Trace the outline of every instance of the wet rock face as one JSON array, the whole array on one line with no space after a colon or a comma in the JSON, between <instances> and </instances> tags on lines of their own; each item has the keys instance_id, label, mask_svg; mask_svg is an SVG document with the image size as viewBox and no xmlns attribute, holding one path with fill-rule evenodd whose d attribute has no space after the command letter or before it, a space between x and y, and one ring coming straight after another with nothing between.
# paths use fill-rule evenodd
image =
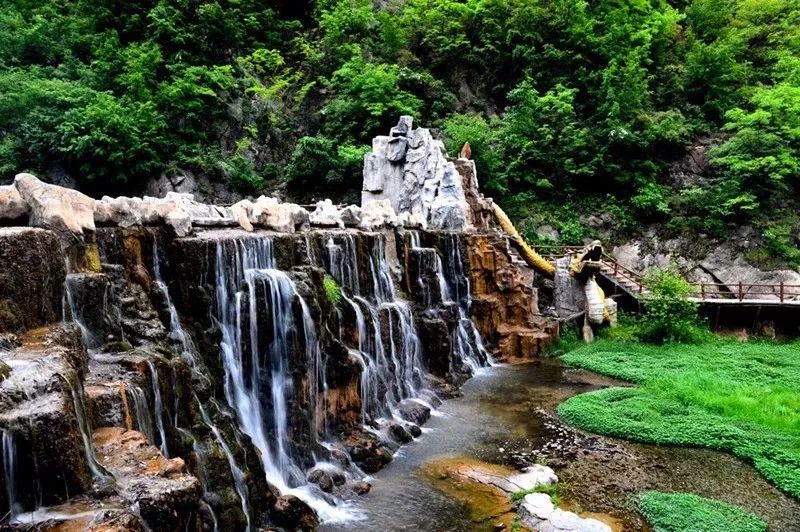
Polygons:
<instances>
[{"instance_id":1,"label":"wet rock face","mask_svg":"<svg viewBox=\"0 0 800 532\"><path fill-rule=\"evenodd\" d=\"M536 357L557 334L557 325L539 314L537 293L533 285L534 272L524 264L510 247L506 238L499 235L476 234L467 236L467 240L473 296L473 309L472 316L485 342L495 347L495 355L500 360L528 359Z\"/></svg>"},{"instance_id":2,"label":"wet rock face","mask_svg":"<svg viewBox=\"0 0 800 532\"><path fill-rule=\"evenodd\" d=\"M304 503L300 499L293 495L284 495L279 497L273 509L272 517L276 524L288 530L295 531L312 531L316 529L319 524L319 520L312 510Z\"/></svg>"},{"instance_id":3,"label":"wet rock face","mask_svg":"<svg viewBox=\"0 0 800 532\"><path fill-rule=\"evenodd\" d=\"M185 464L181 458L165 459L156 447L149 444L141 433L117 427L100 429L95 432L94 441L99 462L114 476L117 492L132 504L137 505L142 517L152 528L160 530L183 530L192 520L193 515L197 510L201 492L199 480L187 472Z\"/></svg>"},{"instance_id":4,"label":"wet rock face","mask_svg":"<svg viewBox=\"0 0 800 532\"><path fill-rule=\"evenodd\" d=\"M86 465L74 404L67 379L75 381L86 371L86 353L72 328L55 326L31 331L21 337L19 346L7 351L0 351L0 358L7 369L7 376L0 381L0 422L6 454L14 456L13 465L5 457L2 463L4 483L10 479L14 486L15 500L18 511L32 510L38 504L56 504L66 501L69 496L89 490L92 486L92 480ZM0 492L0 508L11 509L6 490Z\"/></svg>"},{"instance_id":5,"label":"wet rock face","mask_svg":"<svg viewBox=\"0 0 800 532\"><path fill-rule=\"evenodd\" d=\"M63 285L66 273L65 264L58 238L52 233L43 230L31 228L0 228L0 331L18 331L37 327L60 320L62 316Z\"/></svg>"}]
</instances>

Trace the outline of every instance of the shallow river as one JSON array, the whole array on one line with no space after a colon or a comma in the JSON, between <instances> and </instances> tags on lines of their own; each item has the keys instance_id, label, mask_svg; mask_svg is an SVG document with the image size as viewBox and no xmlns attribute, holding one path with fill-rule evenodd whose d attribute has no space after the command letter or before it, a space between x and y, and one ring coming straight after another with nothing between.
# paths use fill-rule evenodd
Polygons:
<instances>
[{"instance_id":1,"label":"shallow river","mask_svg":"<svg viewBox=\"0 0 800 532\"><path fill-rule=\"evenodd\" d=\"M391 464L375 475L371 492L356 502L366 515L366 520L335 526L325 526L322 530L377 531L457 531L484 528L471 520L469 509L433 486L426 478L426 466L445 458L477 459L494 464L519 466L537 461L546 463L555 469L563 484L566 504L575 511L610 514L608 521L618 530L648 530L640 517L631 509L630 496L648 489L688 491L743 506L766 520L774 532L800 531L800 504L771 486L751 467L728 455L708 450L658 447L587 435L564 427L552 414L556 405L573 395L619 383L586 371L567 368L556 361L548 361L486 369L463 386L463 396L445 401L437 413L426 425L421 437L402 448Z\"/></svg>"}]
</instances>

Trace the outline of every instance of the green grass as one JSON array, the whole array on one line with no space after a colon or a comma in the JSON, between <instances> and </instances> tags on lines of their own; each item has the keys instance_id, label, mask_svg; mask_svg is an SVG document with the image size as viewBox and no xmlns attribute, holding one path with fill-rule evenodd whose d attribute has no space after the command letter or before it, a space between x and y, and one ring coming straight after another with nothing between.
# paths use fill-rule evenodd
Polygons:
<instances>
[{"instance_id":1,"label":"green grass","mask_svg":"<svg viewBox=\"0 0 800 532\"><path fill-rule=\"evenodd\" d=\"M647 443L704 447L730 452L751 462L761 474L787 493L800 499L800 344L740 343L722 340L700 345L673 344L662 346L602 340L571 352L562 358L566 363L636 383L637 388L611 388L576 396L558 406L558 413L569 423L589 431Z\"/></svg>"},{"instance_id":2,"label":"green grass","mask_svg":"<svg viewBox=\"0 0 800 532\"><path fill-rule=\"evenodd\" d=\"M718 501L704 498L688 493L645 492L638 497L638 508L653 527L655 532L766 532L768 526L757 517L737 507Z\"/></svg>"},{"instance_id":3,"label":"green grass","mask_svg":"<svg viewBox=\"0 0 800 532\"><path fill-rule=\"evenodd\" d=\"M561 491L558 484L538 484L532 488L517 491L511 494L510 498L512 502L518 502L525 498L526 495L534 493L544 493L549 495L554 505L557 507L561 504Z\"/></svg>"}]
</instances>

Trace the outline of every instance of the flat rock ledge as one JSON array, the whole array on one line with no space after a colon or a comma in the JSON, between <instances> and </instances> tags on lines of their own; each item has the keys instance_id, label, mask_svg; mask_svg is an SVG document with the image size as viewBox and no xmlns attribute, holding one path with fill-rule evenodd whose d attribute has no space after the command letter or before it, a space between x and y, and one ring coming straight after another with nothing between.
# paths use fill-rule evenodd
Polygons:
<instances>
[{"instance_id":1,"label":"flat rock ledge","mask_svg":"<svg viewBox=\"0 0 800 532\"><path fill-rule=\"evenodd\" d=\"M556 508L548 494L544 493L530 493L523 498L519 505L518 512L522 524L537 532L613 532L610 526L596 519L581 517L575 513ZM509 497L514 493L524 490L529 490L541 485L551 485L558 482L558 478L551 468L541 465L534 465L524 469L518 474L506 477L493 470L472 466L462 469L459 473L464 477L477 482L495 487L506 493Z\"/></svg>"}]
</instances>

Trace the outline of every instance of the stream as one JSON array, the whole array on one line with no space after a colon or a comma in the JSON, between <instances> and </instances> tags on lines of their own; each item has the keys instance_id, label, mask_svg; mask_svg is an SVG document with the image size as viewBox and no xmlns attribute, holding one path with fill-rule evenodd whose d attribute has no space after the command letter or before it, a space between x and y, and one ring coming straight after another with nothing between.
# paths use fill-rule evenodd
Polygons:
<instances>
[{"instance_id":1,"label":"stream","mask_svg":"<svg viewBox=\"0 0 800 532\"><path fill-rule=\"evenodd\" d=\"M567 367L556 360L544 360L531 363L484 368L463 386L463 396L445 401L425 427L421 436L401 449L391 464L374 476L372 492L356 501L366 514L365 520L323 527L325 531L425 530L433 531L492 530L499 519L489 514L477 517L473 507L435 487L435 465L444 461L477 461L516 468L536 462L547 464L558 473L562 487L562 504L572 511L604 520L615 530L649 530L648 526L632 508L631 496L646 490L687 491L740 506L763 518L774 532L799 531L800 504L768 483L750 466L727 454L708 450L644 445L583 433L563 425L554 414L556 405L574 395L608 386L625 384L587 371Z\"/></svg>"}]
</instances>

